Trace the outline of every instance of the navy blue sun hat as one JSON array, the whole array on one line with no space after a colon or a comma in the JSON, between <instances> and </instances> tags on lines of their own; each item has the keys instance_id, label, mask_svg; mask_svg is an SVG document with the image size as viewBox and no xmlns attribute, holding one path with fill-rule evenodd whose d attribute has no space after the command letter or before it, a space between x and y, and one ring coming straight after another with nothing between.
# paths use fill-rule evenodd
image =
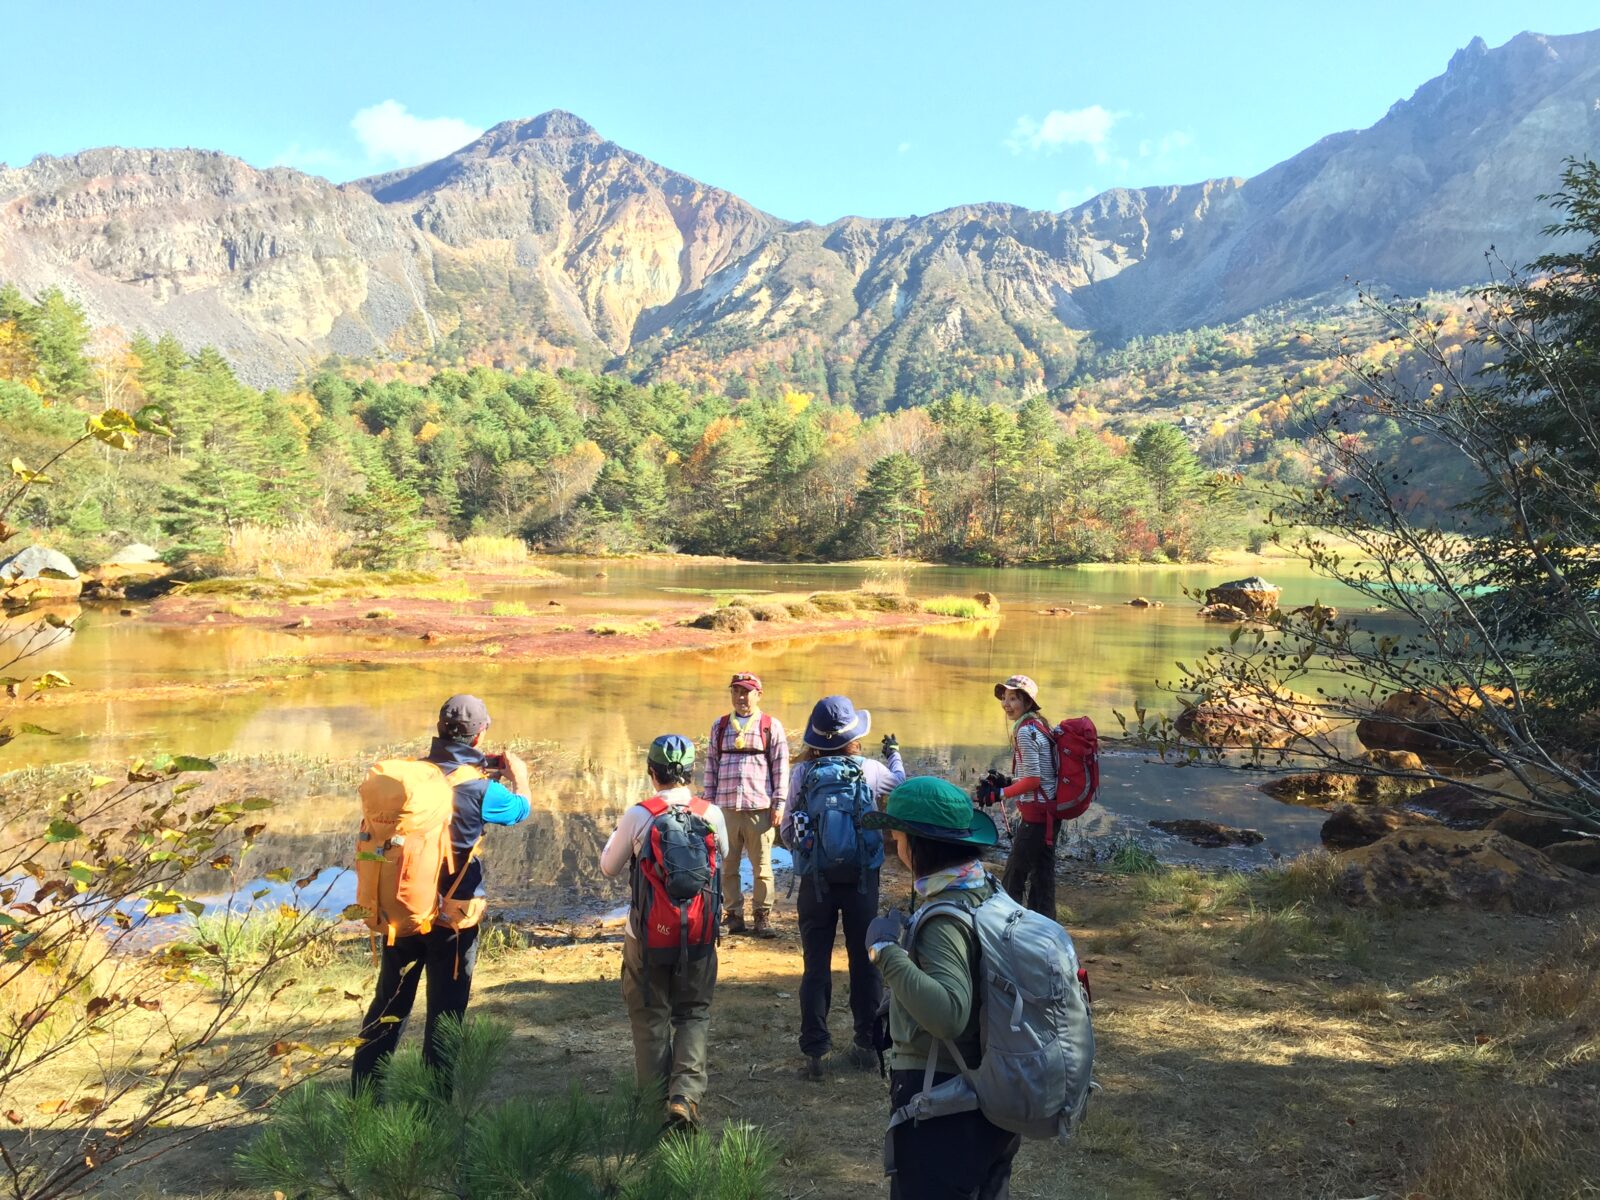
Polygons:
<instances>
[{"instance_id":1,"label":"navy blue sun hat","mask_svg":"<svg viewBox=\"0 0 1600 1200\"><path fill-rule=\"evenodd\" d=\"M857 710L849 698L841 695L823 697L813 708L803 738L804 745L820 750L829 751L842 749L854 740L865 737L871 726L871 716L868 710Z\"/></svg>"}]
</instances>

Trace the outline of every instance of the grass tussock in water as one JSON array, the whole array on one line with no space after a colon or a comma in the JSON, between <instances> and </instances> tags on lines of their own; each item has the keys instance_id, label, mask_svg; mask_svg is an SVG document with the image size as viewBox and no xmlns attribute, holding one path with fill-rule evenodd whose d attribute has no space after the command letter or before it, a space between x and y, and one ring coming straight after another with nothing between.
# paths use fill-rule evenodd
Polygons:
<instances>
[{"instance_id":1,"label":"grass tussock in water","mask_svg":"<svg viewBox=\"0 0 1600 1200\"><path fill-rule=\"evenodd\" d=\"M502 601L491 604L490 615L497 617L525 617L533 615L532 611L526 603L519 601Z\"/></svg>"},{"instance_id":2,"label":"grass tussock in water","mask_svg":"<svg viewBox=\"0 0 1600 1200\"><path fill-rule=\"evenodd\" d=\"M308 601L312 603L345 599L421 599L465 602L474 598L473 590L467 581L457 576L442 576L424 571L397 570L386 572L343 572L297 579L221 576L192 582L183 586L181 594L186 597L237 597L248 600Z\"/></svg>"},{"instance_id":3,"label":"grass tussock in water","mask_svg":"<svg viewBox=\"0 0 1600 1200\"><path fill-rule=\"evenodd\" d=\"M996 610L974 597L946 595L923 600L921 605L924 611L940 615L973 620L988 619L995 615Z\"/></svg>"},{"instance_id":4,"label":"grass tussock in water","mask_svg":"<svg viewBox=\"0 0 1600 1200\"><path fill-rule=\"evenodd\" d=\"M597 636L640 637L661 630L661 625L659 621L652 619L647 619L629 623L609 621L597 622L589 627L588 632Z\"/></svg>"}]
</instances>

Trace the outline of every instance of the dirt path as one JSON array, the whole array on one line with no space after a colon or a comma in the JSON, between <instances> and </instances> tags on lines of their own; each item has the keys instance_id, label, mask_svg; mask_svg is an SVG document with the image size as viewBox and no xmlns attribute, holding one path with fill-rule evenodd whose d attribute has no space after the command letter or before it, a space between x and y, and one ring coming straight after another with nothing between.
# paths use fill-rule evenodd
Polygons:
<instances>
[{"instance_id":1,"label":"dirt path","mask_svg":"<svg viewBox=\"0 0 1600 1200\"><path fill-rule=\"evenodd\" d=\"M1030 1142L1018 1158L1012 1195L1033 1200L1165 1200L1170 1197L1472 1199L1590 1196L1600 1163L1600 923L1593 912L1552 918L1459 912L1370 914L1329 902L1316 868L1248 878L1178 869L1143 878L1078 872L1063 880L1062 911L1094 984L1100 1092L1078 1137L1068 1146ZM793 1200L887 1195L878 1165L887 1104L885 1086L874 1074L843 1069L818 1084L796 1078L800 955L791 901L777 913L778 940L724 939L713 1021L708 1121L751 1120L768 1128L784 1147L778 1194ZM515 1031L502 1073L507 1091L546 1095L574 1084L592 1092L626 1084L632 1054L619 992L620 928L591 924L532 927L481 963L473 1010L502 1017ZM189 1196L227 1194L226 1160L212 1149L169 1160L163 1178ZM370 988L370 965L354 950L331 974L357 994ZM849 1041L843 944L835 955L834 1033ZM884 882L885 903L902 898L908 880L891 873Z\"/></svg>"}]
</instances>

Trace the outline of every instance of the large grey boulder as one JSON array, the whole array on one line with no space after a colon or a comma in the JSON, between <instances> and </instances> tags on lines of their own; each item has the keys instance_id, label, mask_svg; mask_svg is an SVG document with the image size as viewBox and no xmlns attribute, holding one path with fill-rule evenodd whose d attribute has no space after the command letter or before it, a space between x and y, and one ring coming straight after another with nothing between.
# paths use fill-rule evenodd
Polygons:
<instances>
[{"instance_id":1,"label":"large grey boulder","mask_svg":"<svg viewBox=\"0 0 1600 1200\"><path fill-rule=\"evenodd\" d=\"M140 543L134 543L120 549L107 560L105 565L122 566L161 563L161 557L158 551L148 545Z\"/></svg>"},{"instance_id":2,"label":"large grey boulder","mask_svg":"<svg viewBox=\"0 0 1600 1200\"><path fill-rule=\"evenodd\" d=\"M41 546L35 545L26 548L0 563L0 579L8 583L15 583L19 581L53 578L77 579L80 573L71 560L58 551Z\"/></svg>"}]
</instances>

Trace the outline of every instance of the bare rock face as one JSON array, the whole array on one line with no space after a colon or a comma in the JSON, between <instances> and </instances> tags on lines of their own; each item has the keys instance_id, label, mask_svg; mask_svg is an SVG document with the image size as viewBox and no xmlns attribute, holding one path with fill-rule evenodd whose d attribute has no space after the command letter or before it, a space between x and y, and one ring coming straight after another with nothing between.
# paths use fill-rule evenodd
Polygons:
<instances>
[{"instance_id":1,"label":"bare rock face","mask_svg":"<svg viewBox=\"0 0 1600 1200\"><path fill-rule=\"evenodd\" d=\"M1338 850L1352 849L1368 845L1398 830L1417 826L1438 825L1432 819L1410 811L1386 806L1359 805L1346 803L1335 806L1321 828L1321 840L1328 848Z\"/></svg>"},{"instance_id":2,"label":"bare rock face","mask_svg":"<svg viewBox=\"0 0 1600 1200\"><path fill-rule=\"evenodd\" d=\"M1256 830L1234 828L1208 820L1190 819L1152 820L1148 822L1152 828L1184 839L1195 845L1207 848L1256 845L1264 841L1264 836Z\"/></svg>"},{"instance_id":3,"label":"bare rock face","mask_svg":"<svg viewBox=\"0 0 1600 1200\"><path fill-rule=\"evenodd\" d=\"M1401 690L1385 698L1369 715L1357 723L1356 736L1367 748L1409 752L1424 757L1448 757L1462 752L1462 722L1469 719L1466 715L1481 707L1483 701L1472 688L1458 687L1445 694L1430 696L1416 690ZM1484 689L1491 703L1507 703L1512 697L1503 689Z\"/></svg>"},{"instance_id":4,"label":"bare rock face","mask_svg":"<svg viewBox=\"0 0 1600 1200\"><path fill-rule=\"evenodd\" d=\"M1281 589L1258 576L1228 582L1207 589L1205 596L1207 604L1200 614L1224 620L1263 619L1271 615L1278 607ZM1237 618L1222 614L1231 609L1243 615Z\"/></svg>"},{"instance_id":5,"label":"bare rock face","mask_svg":"<svg viewBox=\"0 0 1600 1200\"><path fill-rule=\"evenodd\" d=\"M1557 180L1563 159L1596 140L1600 35L1520 36L1494 50L1477 41L1370 129L1332 135L1255 178L1108 191L1061 213L976 202L917 217L790 222L617 146L569 112L505 122L441 161L342 186L286 168L257 169L217 152L109 148L0 170L0 277L31 293L54 286L85 305L92 324L176 336L190 349L215 345L251 384L283 384L328 352L376 356L429 348L456 330L491 330L465 346L555 365L618 363L638 376L702 378L814 351L863 411L908 405L928 386L914 364L964 357L996 363L995 381L1024 396L1043 392L1071 377L1083 329L1159 330L1222 322L1285 300L1344 292L1352 275L1410 294L1483 282L1488 244L1513 263L1549 248L1539 235L1550 214L1531 195Z\"/></svg>"},{"instance_id":6,"label":"bare rock face","mask_svg":"<svg viewBox=\"0 0 1600 1200\"><path fill-rule=\"evenodd\" d=\"M1274 697L1239 694L1226 694L1203 698L1180 714L1174 723L1177 733L1185 739L1216 747L1247 747L1282 748L1306 737L1316 736L1328 730L1327 722L1318 715L1314 702L1308 697L1286 691Z\"/></svg>"},{"instance_id":7,"label":"bare rock face","mask_svg":"<svg viewBox=\"0 0 1600 1200\"><path fill-rule=\"evenodd\" d=\"M1464 831L1425 827L1397 831L1367 846L1349 851L1341 858L1335 891L1351 904L1420 907L1461 904L1489 910L1548 913L1600 898L1600 890L1583 874L1554 862L1545 854L1488 830Z\"/></svg>"}]
</instances>

